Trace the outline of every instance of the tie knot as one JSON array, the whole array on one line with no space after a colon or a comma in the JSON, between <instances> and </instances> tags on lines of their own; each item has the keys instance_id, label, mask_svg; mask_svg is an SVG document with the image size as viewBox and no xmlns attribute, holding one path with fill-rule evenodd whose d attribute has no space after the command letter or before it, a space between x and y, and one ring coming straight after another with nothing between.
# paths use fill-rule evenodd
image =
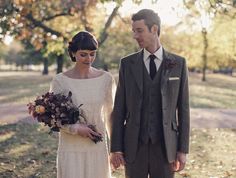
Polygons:
<instances>
[{"instance_id":1,"label":"tie knot","mask_svg":"<svg viewBox=\"0 0 236 178\"><path fill-rule=\"evenodd\" d=\"M152 54L148 56L150 57L149 58L152 60L153 60L157 57L156 56Z\"/></svg>"}]
</instances>

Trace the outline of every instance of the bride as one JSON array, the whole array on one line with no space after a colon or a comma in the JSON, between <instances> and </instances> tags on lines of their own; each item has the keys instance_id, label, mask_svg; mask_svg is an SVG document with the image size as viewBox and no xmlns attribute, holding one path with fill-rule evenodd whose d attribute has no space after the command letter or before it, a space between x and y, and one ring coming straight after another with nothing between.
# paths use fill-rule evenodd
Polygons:
<instances>
[{"instance_id":1,"label":"bride","mask_svg":"<svg viewBox=\"0 0 236 178\"><path fill-rule=\"evenodd\" d=\"M96 51L98 47L97 39L90 33L85 31L81 31L74 36L69 44L68 50L71 60L76 63L73 68L65 72L56 75L51 82L50 91L56 93L61 93L67 95L70 90L72 93L72 102L77 105L83 104L81 107L86 115L88 123L95 125L99 133L103 136L104 140L103 142L98 142L96 145L92 140L98 133L95 132L87 126L79 124L63 125L60 131L59 138L59 142L57 156L57 178L111 178L111 173L108 156L107 140L106 133L109 133L108 127L107 123L111 112L112 111L115 85L114 79L110 73L97 69L91 66L96 56Z\"/></svg>"}]
</instances>

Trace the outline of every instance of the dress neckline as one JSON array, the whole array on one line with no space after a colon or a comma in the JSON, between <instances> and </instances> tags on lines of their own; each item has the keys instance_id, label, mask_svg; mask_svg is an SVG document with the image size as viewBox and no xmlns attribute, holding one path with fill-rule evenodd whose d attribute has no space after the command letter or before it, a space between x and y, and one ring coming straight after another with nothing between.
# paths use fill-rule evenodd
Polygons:
<instances>
[{"instance_id":1,"label":"dress neckline","mask_svg":"<svg viewBox=\"0 0 236 178\"><path fill-rule=\"evenodd\" d=\"M82 80L80 81L85 80L91 80L100 78L104 76L105 76L106 72L102 72L104 73L96 77L90 78L81 79L77 78L73 78L69 77L63 73L61 73L62 75L63 76L69 79L76 80Z\"/></svg>"}]
</instances>

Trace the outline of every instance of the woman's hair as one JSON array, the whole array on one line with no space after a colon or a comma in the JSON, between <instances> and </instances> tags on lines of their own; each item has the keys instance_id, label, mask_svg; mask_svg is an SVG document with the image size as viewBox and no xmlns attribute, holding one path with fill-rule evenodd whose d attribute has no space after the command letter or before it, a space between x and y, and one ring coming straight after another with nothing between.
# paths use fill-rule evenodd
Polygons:
<instances>
[{"instance_id":1,"label":"woman's hair","mask_svg":"<svg viewBox=\"0 0 236 178\"><path fill-rule=\"evenodd\" d=\"M144 20L145 24L146 26L147 24L148 29L151 30L151 28L153 25L157 25L158 27L158 36L160 36L161 22L160 18L157 13L156 14L153 10L147 9L143 9L137 12L138 13L133 14L132 19L132 21Z\"/></svg>"},{"instance_id":2,"label":"woman's hair","mask_svg":"<svg viewBox=\"0 0 236 178\"><path fill-rule=\"evenodd\" d=\"M71 39L73 40L69 42L68 51L70 57L73 62L77 61L76 60L76 59L73 55L73 53L75 53L79 50L97 50L98 46L98 43L95 37L90 33L86 31L82 31L78 33Z\"/></svg>"}]
</instances>

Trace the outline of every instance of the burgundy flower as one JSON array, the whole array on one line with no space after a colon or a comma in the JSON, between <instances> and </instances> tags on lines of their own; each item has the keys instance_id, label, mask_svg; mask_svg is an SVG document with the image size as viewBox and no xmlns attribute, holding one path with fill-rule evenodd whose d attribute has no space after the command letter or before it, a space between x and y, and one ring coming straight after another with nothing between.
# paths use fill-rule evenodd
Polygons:
<instances>
[{"instance_id":1,"label":"burgundy flower","mask_svg":"<svg viewBox=\"0 0 236 178\"><path fill-rule=\"evenodd\" d=\"M168 69L166 70L170 69L175 68L173 67L177 66L177 62L174 60L168 59L166 60L165 61L165 69Z\"/></svg>"},{"instance_id":2,"label":"burgundy flower","mask_svg":"<svg viewBox=\"0 0 236 178\"><path fill-rule=\"evenodd\" d=\"M50 132L55 131L59 132L60 130L60 126L66 124L70 124L81 123L86 124L92 129L96 132L96 127L90 124L88 124L86 119L83 114L82 116L82 111L80 107L83 105L77 106L73 104L71 96L72 96L72 92L69 92L67 96L60 94L55 94L52 92L47 92L47 93L41 96L42 97L37 97L34 103L30 103L27 105L28 107L29 114L39 122L46 124L44 125L50 127ZM102 141L102 136L98 136L92 140L96 143L100 141Z\"/></svg>"}]
</instances>

